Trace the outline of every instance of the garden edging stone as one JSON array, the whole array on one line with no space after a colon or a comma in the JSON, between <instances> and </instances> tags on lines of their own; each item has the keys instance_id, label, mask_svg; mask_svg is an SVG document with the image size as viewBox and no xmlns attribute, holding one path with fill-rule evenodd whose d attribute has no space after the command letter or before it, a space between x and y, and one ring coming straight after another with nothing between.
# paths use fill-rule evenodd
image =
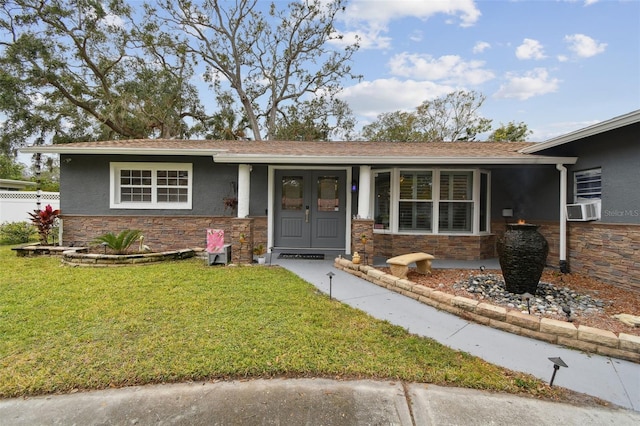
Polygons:
<instances>
[{"instance_id":1,"label":"garden edging stone","mask_svg":"<svg viewBox=\"0 0 640 426\"><path fill-rule=\"evenodd\" d=\"M577 328L573 323L547 318L541 318L516 311L509 311L502 307L428 288L419 284L387 274L372 267L356 264L345 258L336 258L334 262L335 267L353 275L359 276L377 285L407 296L425 304L481 324L512 333L584 351L640 363L640 337L621 333L617 335L609 331L581 325Z\"/></svg>"}]
</instances>

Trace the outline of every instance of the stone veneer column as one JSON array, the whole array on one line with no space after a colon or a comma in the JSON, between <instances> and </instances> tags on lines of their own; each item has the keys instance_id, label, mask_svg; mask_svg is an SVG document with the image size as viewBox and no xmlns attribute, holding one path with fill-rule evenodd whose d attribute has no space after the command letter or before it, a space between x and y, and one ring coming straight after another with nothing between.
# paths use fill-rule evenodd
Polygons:
<instances>
[{"instance_id":1,"label":"stone veneer column","mask_svg":"<svg viewBox=\"0 0 640 426\"><path fill-rule=\"evenodd\" d=\"M373 230L374 220L370 219L352 219L351 243L352 253L357 251L363 259L364 264L364 254L368 258L368 263L372 263L372 258L375 251ZM363 234L366 239L366 243L363 244L362 239Z\"/></svg>"},{"instance_id":2,"label":"stone veneer column","mask_svg":"<svg viewBox=\"0 0 640 426\"><path fill-rule=\"evenodd\" d=\"M232 263L240 264L241 263L252 263L253 259L254 223L254 219L250 218L236 218L232 220L232 237L231 241L232 247Z\"/></svg>"}]
</instances>

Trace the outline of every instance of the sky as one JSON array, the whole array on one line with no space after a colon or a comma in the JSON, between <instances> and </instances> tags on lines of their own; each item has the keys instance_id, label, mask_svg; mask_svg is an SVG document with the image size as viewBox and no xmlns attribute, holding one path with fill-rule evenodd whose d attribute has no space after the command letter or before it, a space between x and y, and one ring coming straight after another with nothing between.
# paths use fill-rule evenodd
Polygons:
<instances>
[{"instance_id":1,"label":"sky","mask_svg":"<svg viewBox=\"0 0 640 426\"><path fill-rule=\"evenodd\" d=\"M336 27L343 33L345 41L352 41L359 35L361 47L353 59L353 71L364 76L360 82L347 81L341 96L354 110L360 127L373 121L381 113L402 110L409 111L424 102L457 90L476 91L487 97L478 114L492 120L493 129L510 122L525 123L532 132L527 141L542 141L640 109L640 0L350 0Z\"/></svg>"}]
</instances>

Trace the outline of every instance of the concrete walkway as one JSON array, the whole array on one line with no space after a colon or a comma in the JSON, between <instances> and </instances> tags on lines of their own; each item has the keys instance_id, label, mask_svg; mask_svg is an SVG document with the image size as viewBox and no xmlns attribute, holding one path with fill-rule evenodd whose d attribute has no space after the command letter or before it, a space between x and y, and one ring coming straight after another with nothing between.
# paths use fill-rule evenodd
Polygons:
<instances>
[{"instance_id":1,"label":"concrete walkway","mask_svg":"<svg viewBox=\"0 0 640 426\"><path fill-rule=\"evenodd\" d=\"M409 332L431 338L454 349L464 351L494 364L518 371L528 373L548 382L553 372L553 365L548 357L559 357L569 366L559 370L554 381L555 385L597 397L623 407L640 412L640 364L583 352L509 333L467 321L456 316L436 309L334 268L332 258L325 261L277 259L274 255L273 263L283 266L314 285L323 292L329 294L329 281L328 272L333 272L332 285L332 296L338 300L364 311L375 317L406 328ZM496 259L479 262L450 262L434 260L433 268L465 268L478 271L481 265L489 269L499 269Z\"/></svg>"}]
</instances>

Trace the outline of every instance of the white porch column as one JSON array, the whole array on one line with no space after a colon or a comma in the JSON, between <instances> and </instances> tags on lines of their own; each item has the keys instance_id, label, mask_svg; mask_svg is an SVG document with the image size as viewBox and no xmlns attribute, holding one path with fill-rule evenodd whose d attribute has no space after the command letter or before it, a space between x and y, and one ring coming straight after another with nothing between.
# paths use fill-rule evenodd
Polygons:
<instances>
[{"instance_id":1,"label":"white porch column","mask_svg":"<svg viewBox=\"0 0 640 426\"><path fill-rule=\"evenodd\" d=\"M370 198L371 166L362 165L359 169L359 178L358 201L358 217L362 219L368 218L370 214Z\"/></svg>"},{"instance_id":2,"label":"white porch column","mask_svg":"<svg viewBox=\"0 0 640 426\"><path fill-rule=\"evenodd\" d=\"M567 232L566 209L567 185L567 168L561 164L556 164L556 168L560 173L560 186L559 190L560 194L559 201L560 206L559 217L560 217L559 224L559 264L561 272L568 273L567 252Z\"/></svg>"},{"instance_id":3,"label":"white porch column","mask_svg":"<svg viewBox=\"0 0 640 426\"><path fill-rule=\"evenodd\" d=\"M246 164L240 164L238 167L238 195L237 218L245 218L249 216L250 188L250 174L252 167Z\"/></svg>"}]
</instances>

